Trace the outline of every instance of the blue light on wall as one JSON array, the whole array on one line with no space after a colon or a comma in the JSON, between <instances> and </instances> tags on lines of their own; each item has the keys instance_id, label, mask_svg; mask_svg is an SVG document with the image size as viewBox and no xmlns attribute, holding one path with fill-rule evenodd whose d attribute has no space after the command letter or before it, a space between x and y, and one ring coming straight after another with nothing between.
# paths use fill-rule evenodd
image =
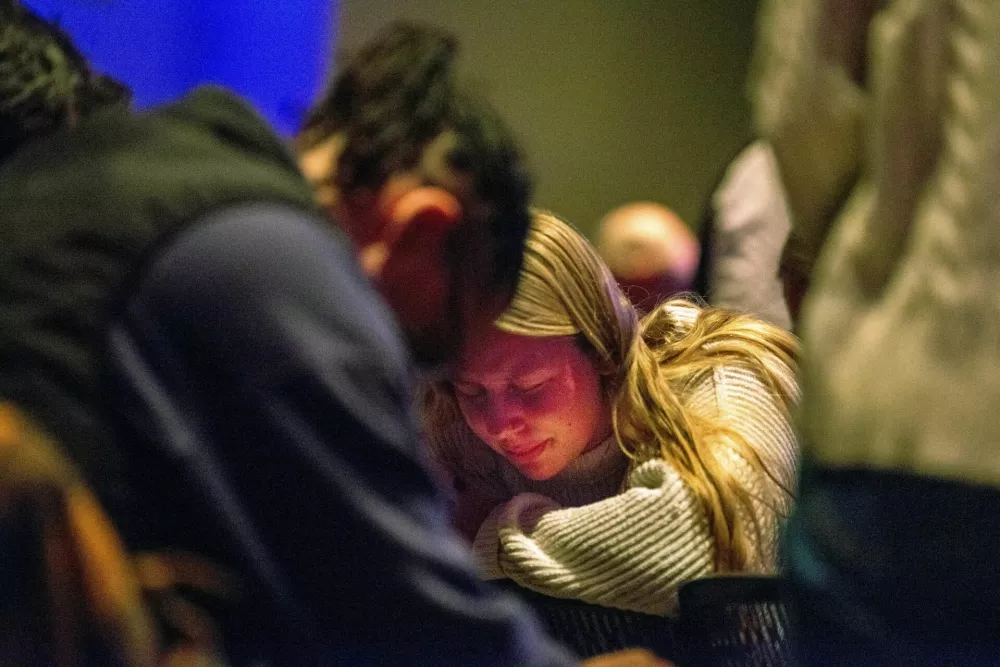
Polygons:
<instances>
[{"instance_id":1,"label":"blue light on wall","mask_svg":"<svg viewBox=\"0 0 1000 667\"><path fill-rule=\"evenodd\" d=\"M338 0L83 0L25 0L26 4L48 19L54 19L67 30L98 70L114 76L131 86L136 104L140 108L174 99L201 83L215 83L228 87L250 100L279 130L287 134L293 132L324 81L332 46Z\"/></svg>"}]
</instances>

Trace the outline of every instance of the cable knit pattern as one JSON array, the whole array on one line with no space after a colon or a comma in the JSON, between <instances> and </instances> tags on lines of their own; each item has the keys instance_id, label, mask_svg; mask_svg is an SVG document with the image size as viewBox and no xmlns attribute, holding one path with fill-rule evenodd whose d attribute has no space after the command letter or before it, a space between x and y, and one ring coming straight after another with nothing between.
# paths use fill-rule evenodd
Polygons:
<instances>
[{"instance_id":1,"label":"cable knit pattern","mask_svg":"<svg viewBox=\"0 0 1000 667\"><path fill-rule=\"evenodd\" d=\"M994 416L1000 398L1000 212L997 199L1000 188L1000 3L995 0L888 0L881 3L867 30L868 69L862 92L868 98L864 145L852 154L861 169L860 181L834 217L833 227L816 267L801 322L805 351L802 376L806 391L800 418L812 457L829 466L893 470L1000 486L1000 421ZM813 166L796 157L812 154L829 142L787 120L775 117L773 127L801 129L795 136L786 131L769 138L811 148L800 153L779 152L783 173L809 171ZM788 93L795 101L775 116L780 116L803 104L831 105L829 92L803 81ZM793 0L797 3L843 11L849 3L826 0ZM816 60L816 48L806 45L797 58ZM788 29L785 23L771 22L762 29L774 33ZM795 227L809 224L792 206ZM803 62L796 67L815 68L817 63Z\"/></svg>"},{"instance_id":2,"label":"cable knit pattern","mask_svg":"<svg viewBox=\"0 0 1000 667\"><path fill-rule=\"evenodd\" d=\"M844 192L857 177L858 159L864 140L864 123L868 99L852 79L846 63L865 41L853 39L854 17L862 14L862 0L843 2L840 11L834 4L807 0L763 0L760 5L756 46L750 72L750 96L757 135L769 140L779 159L786 196L794 221L784 252L783 265L804 276L808 275L826 235L830 216Z\"/></svg>"},{"instance_id":3,"label":"cable knit pattern","mask_svg":"<svg viewBox=\"0 0 1000 667\"><path fill-rule=\"evenodd\" d=\"M550 480L536 483L521 476L514 468L497 457L491 460L507 493L507 501L496 507L480 528L473 548L487 578L509 577L521 585L548 595L666 616L676 610L678 585L714 570L715 547L706 516L693 493L673 467L664 460L653 460L636 467L621 489L628 461L611 439ZM797 456L796 437L779 400L752 370L729 366L702 373L688 384L680 397L693 412L740 433L756 452L777 482L789 491L793 489ZM764 572L776 570L779 523L790 510L790 499L769 480L761 478L727 441L715 453L754 497L754 517L741 516L747 525L756 519L763 541L762 558L749 569ZM796 398L795 379L783 365L780 379Z\"/></svg>"}]
</instances>

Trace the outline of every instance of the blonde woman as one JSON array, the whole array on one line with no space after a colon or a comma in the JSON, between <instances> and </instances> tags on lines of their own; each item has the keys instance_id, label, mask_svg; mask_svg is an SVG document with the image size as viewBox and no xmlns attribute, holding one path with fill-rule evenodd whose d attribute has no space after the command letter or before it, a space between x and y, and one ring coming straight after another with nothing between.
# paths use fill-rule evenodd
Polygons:
<instances>
[{"instance_id":1,"label":"blonde woman","mask_svg":"<svg viewBox=\"0 0 1000 667\"><path fill-rule=\"evenodd\" d=\"M428 386L424 408L431 453L453 478L456 491L456 523L473 539L474 549L488 579L506 578L544 594L666 616L675 611L679 584L714 572L765 572L775 570L779 524L790 510L798 449L788 413L798 394L794 376L798 343L789 333L754 318L671 300L640 320L591 245L569 225L547 212L534 214L515 300L496 322L471 337L447 380Z\"/></svg>"}]
</instances>

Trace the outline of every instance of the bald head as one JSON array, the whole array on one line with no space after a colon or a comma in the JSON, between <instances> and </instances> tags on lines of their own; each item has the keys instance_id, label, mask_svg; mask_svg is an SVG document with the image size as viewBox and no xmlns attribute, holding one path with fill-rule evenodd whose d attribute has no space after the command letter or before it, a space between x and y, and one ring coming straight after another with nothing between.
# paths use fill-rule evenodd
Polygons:
<instances>
[{"instance_id":1,"label":"bald head","mask_svg":"<svg viewBox=\"0 0 1000 667\"><path fill-rule=\"evenodd\" d=\"M599 226L597 241L598 252L635 304L650 307L673 294L691 289L699 260L700 252L697 239L685 223L669 208L653 202L636 202L619 207L604 217Z\"/></svg>"}]
</instances>

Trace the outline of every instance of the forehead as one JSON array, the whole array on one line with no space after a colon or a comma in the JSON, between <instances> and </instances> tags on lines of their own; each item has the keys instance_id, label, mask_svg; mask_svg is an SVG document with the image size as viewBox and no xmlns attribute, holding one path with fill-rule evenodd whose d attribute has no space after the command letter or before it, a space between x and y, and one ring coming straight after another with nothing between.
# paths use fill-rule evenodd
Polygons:
<instances>
[{"instance_id":1,"label":"forehead","mask_svg":"<svg viewBox=\"0 0 1000 667\"><path fill-rule=\"evenodd\" d=\"M508 333L491 326L485 333L466 341L455 375L458 379L487 381L513 378L540 370L560 368L584 358L574 338L570 336L546 337L527 337Z\"/></svg>"}]
</instances>

